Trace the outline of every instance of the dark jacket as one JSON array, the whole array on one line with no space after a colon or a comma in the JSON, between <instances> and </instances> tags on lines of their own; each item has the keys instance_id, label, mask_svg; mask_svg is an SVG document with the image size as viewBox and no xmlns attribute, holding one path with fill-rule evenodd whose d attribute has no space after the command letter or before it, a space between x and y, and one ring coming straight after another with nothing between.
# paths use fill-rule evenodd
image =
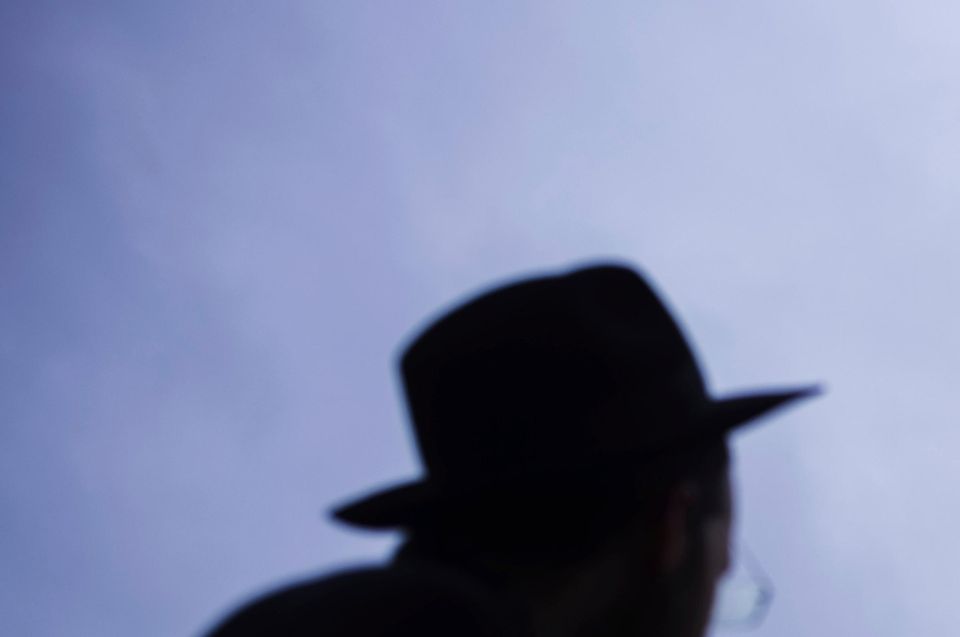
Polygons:
<instances>
[{"instance_id":1,"label":"dark jacket","mask_svg":"<svg viewBox=\"0 0 960 637\"><path fill-rule=\"evenodd\" d=\"M460 572L431 563L417 562L399 562L386 567L354 569L292 586L258 599L236 611L211 632L207 637L313 637L318 635L361 637L439 636L452 637L531 637L523 615L478 581Z\"/></svg>"}]
</instances>

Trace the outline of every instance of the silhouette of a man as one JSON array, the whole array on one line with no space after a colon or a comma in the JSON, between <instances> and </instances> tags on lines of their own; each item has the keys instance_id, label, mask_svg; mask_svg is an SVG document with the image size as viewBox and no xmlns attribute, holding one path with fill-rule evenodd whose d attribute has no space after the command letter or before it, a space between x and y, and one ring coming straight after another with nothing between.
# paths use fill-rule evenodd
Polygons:
<instances>
[{"instance_id":1,"label":"silhouette of a man","mask_svg":"<svg viewBox=\"0 0 960 637\"><path fill-rule=\"evenodd\" d=\"M814 393L813 388L757 393L718 400L709 396L692 352L672 316L642 276L622 264L600 264L562 273L525 279L487 292L446 313L414 339L402 356L401 367L413 428L426 471L424 477L371 495L334 511L338 520L364 528L402 530L405 539L389 565L352 570L293 586L259 599L230 616L211 634L216 637L306 635L396 636L409 635L552 637L703 637L710 616L717 582L728 567L732 511L727 436L732 430L788 402Z\"/></svg>"}]
</instances>

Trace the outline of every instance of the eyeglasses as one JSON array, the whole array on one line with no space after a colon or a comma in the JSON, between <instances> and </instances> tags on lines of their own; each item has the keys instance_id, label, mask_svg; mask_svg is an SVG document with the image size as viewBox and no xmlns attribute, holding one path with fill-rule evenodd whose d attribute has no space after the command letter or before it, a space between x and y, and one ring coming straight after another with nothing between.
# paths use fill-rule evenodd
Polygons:
<instances>
[{"instance_id":1,"label":"eyeglasses","mask_svg":"<svg viewBox=\"0 0 960 637\"><path fill-rule=\"evenodd\" d=\"M752 553L745 546L741 545L734 552L733 565L728 573L719 583L715 599L711 621L713 627L721 629L748 630L761 624L772 602L774 591L773 583Z\"/></svg>"}]
</instances>

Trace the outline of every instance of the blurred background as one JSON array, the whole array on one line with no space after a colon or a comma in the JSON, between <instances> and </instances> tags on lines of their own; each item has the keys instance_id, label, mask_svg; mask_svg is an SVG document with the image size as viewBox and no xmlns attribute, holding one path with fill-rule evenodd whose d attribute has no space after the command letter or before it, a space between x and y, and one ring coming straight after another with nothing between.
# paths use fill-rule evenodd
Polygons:
<instances>
[{"instance_id":1,"label":"blurred background","mask_svg":"<svg viewBox=\"0 0 960 637\"><path fill-rule=\"evenodd\" d=\"M0 630L13 636L197 635L235 604L273 585L388 554L395 537L351 533L327 521L331 504L419 472L394 374L396 350L424 320L463 295L508 277L610 256L635 261L657 281L695 342L715 393L823 380L829 394L744 433L736 441L740 531L776 585L777 597L757 637L823 634L955 636L956 488L954 384L960 375L958 308L960 207L960 6L942 0L769 2L365 1L70 2L9 0L0 4Z\"/></svg>"}]
</instances>

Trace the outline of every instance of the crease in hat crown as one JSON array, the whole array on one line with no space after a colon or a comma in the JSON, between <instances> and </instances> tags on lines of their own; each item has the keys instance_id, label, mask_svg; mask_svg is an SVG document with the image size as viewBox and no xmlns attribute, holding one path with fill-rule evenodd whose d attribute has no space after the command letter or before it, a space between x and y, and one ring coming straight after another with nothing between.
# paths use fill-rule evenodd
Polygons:
<instances>
[{"instance_id":1,"label":"crease in hat crown","mask_svg":"<svg viewBox=\"0 0 960 637\"><path fill-rule=\"evenodd\" d=\"M640 273L622 262L605 261L562 272L523 278L495 287L466 300L433 321L412 340L401 357L400 367L412 427L425 476L362 498L334 510L336 519L356 526L385 528L410 525L452 506L557 476L589 482L598 463L642 463L645 456L673 447L725 436L728 431L791 401L814 394L815 387L759 392L716 401L709 395L693 350L664 302Z\"/></svg>"}]
</instances>

